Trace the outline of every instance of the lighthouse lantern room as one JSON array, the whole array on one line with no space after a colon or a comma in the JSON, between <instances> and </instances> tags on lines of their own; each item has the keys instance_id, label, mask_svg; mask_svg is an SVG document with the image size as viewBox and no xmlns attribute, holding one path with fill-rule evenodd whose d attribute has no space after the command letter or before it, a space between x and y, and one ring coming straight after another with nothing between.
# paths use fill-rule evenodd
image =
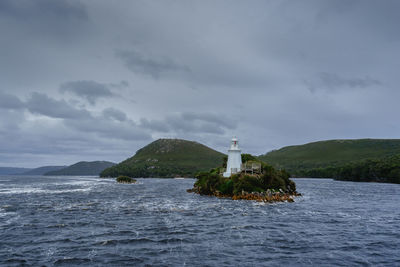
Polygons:
<instances>
[{"instance_id":1,"label":"lighthouse lantern room","mask_svg":"<svg viewBox=\"0 0 400 267\"><path fill-rule=\"evenodd\" d=\"M239 149L238 142L237 138L233 137L231 141L231 145L229 150L228 151L228 158L226 171L223 174L224 177L229 177L233 174L237 173L241 171L241 166L242 162L241 157L241 150Z\"/></svg>"}]
</instances>

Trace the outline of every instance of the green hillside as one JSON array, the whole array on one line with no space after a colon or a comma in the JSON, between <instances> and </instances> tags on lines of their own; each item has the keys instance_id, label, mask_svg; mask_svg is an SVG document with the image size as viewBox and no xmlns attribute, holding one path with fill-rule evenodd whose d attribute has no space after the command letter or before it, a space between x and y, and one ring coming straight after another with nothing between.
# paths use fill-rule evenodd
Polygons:
<instances>
[{"instance_id":1,"label":"green hillside","mask_svg":"<svg viewBox=\"0 0 400 267\"><path fill-rule=\"evenodd\" d=\"M400 154L379 159L370 159L351 162L339 167L318 168L305 170L298 174L304 177L327 177L339 180L363 182L375 182L396 183L400 184Z\"/></svg>"},{"instance_id":2,"label":"green hillside","mask_svg":"<svg viewBox=\"0 0 400 267\"><path fill-rule=\"evenodd\" d=\"M177 139L159 139L137 151L134 156L114 166L103 171L100 175L102 177L116 177L120 175L124 175L132 177L193 177L198 171L207 171L222 164L225 155L210 148L196 142Z\"/></svg>"},{"instance_id":3,"label":"green hillside","mask_svg":"<svg viewBox=\"0 0 400 267\"><path fill-rule=\"evenodd\" d=\"M111 162L105 161L96 161L90 162L82 161L75 164L74 164L62 169L45 173L44 175L53 176L63 175L67 176L68 175L72 176L77 175L98 175L105 169L115 165L116 164Z\"/></svg>"},{"instance_id":4,"label":"green hillside","mask_svg":"<svg viewBox=\"0 0 400 267\"><path fill-rule=\"evenodd\" d=\"M295 175L309 169L335 167L342 166L348 163L370 159L379 159L395 155L400 153L400 139L356 139L354 140L334 140L315 142L302 145L284 147L278 150L272 151L264 155L259 156L259 159L276 167L280 168L284 168Z\"/></svg>"}]
</instances>

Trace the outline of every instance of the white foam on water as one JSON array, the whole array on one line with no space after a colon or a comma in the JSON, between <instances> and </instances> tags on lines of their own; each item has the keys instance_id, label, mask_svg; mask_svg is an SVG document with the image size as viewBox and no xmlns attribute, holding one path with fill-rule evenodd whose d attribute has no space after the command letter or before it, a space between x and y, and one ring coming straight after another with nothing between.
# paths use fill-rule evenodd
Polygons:
<instances>
[{"instance_id":1,"label":"white foam on water","mask_svg":"<svg viewBox=\"0 0 400 267\"><path fill-rule=\"evenodd\" d=\"M57 179L56 181L48 183L40 183L33 186L22 186L15 184L8 184L7 186L3 185L0 188L0 194L55 194L75 192L86 192L92 190L95 186L113 183L113 180L109 180L103 179L96 177L83 177L85 178L74 177L73 179L69 178L61 179ZM78 186L81 188L63 189L50 189L44 188L49 185L54 186L64 186L69 185L74 186Z\"/></svg>"},{"instance_id":2,"label":"white foam on water","mask_svg":"<svg viewBox=\"0 0 400 267\"><path fill-rule=\"evenodd\" d=\"M137 180L136 182L132 183L118 183L114 178L113 180L109 180L109 182L107 183L121 184L122 187L122 185L125 186L131 186L141 185L145 184L141 181Z\"/></svg>"},{"instance_id":3,"label":"white foam on water","mask_svg":"<svg viewBox=\"0 0 400 267\"><path fill-rule=\"evenodd\" d=\"M7 216L7 212L2 208L0 206L0 218L3 217Z\"/></svg>"},{"instance_id":4,"label":"white foam on water","mask_svg":"<svg viewBox=\"0 0 400 267\"><path fill-rule=\"evenodd\" d=\"M3 215L1 215L3 213L0 213L1 217L7 217L11 216L12 217L8 219L3 223L0 222L0 226L5 226L11 224L16 221L20 218L20 214L19 216L16 212L5 212L5 214Z\"/></svg>"},{"instance_id":5,"label":"white foam on water","mask_svg":"<svg viewBox=\"0 0 400 267\"><path fill-rule=\"evenodd\" d=\"M74 179L67 179L59 181L59 179L56 183L52 183L50 184L59 185L80 185L99 184L109 184L111 181L105 179L99 178L90 178L86 177L82 178L75 178L74 176Z\"/></svg>"},{"instance_id":6,"label":"white foam on water","mask_svg":"<svg viewBox=\"0 0 400 267\"><path fill-rule=\"evenodd\" d=\"M88 210L99 204L98 202L94 202L78 203L64 203L62 202L57 205L53 206L53 209L56 210L70 211L71 210Z\"/></svg>"},{"instance_id":7,"label":"white foam on water","mask_svg":"<svg viewBox=\"0 0 400 267\"><path fill-rule=\"evenodd\" d=\"M198 205L194 205L192 204L196 202L191 201L183 203L167 199L163 199L162 201L151 201L139 202L135 205L138 205L141 209L152 212L171 213L179 214L180 213L190 211L195 211L201 209L202 207Z\"/></svg>"},{"instance_id":8,"label":"white foam on water","mask_svg":"<svg viewBox=\"0 0 400 267\"><path fill-rule=\"evenodd\" d=\"M11 188L1 189L0 194L56 194L74 192L84 192L89 191L92 189L91 187L87 188L70 189L54 190L45 189L30 187L22 187L18 188Z\"/></svg>"}]
</instances>

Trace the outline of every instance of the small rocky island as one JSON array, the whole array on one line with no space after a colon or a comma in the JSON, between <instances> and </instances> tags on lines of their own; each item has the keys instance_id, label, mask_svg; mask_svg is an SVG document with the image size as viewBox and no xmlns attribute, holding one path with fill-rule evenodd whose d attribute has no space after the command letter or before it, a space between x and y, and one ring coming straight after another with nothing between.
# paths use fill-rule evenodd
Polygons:
<instances>
[{"instance_id":1,"label":"small rocky island","mask_svg":"<svg viewBox=\"0 0 400 267\"><path fill-rule=\"evenodd\" d=\"M130 184L138 182L136 180L130 177L126 176L118 176L116 179L117 182L120 183Z\"/></svg>"},{"instance_id":2,"label":"small rocky island","mask_svg":"<svg viewBox=\"0 0 400 267\"><path fill-rule=\"evenodd\" d=\"M248 200L255 200L261 202L293 202L295 196L301 196L296 190L296 184L288 178L291 176L284 170L277 170L271 166L260 161L250 154L241 154L238 146L238 142L236 138L232 139L231 147L228 152L228 157L225 161L223 167L213 169L209 172L201 172L196 176L197 180L193 188L186 191L197 193L201 195L205 195L228 198L235 200L243 199Z\"/></svg>"}]
</instances>

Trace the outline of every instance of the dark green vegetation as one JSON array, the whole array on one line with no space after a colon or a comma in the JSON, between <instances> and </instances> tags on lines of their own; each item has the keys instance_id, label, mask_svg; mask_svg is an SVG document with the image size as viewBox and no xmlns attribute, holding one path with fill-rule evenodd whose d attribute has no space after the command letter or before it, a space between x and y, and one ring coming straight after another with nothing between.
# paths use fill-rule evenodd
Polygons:
<instances>
[{"instance_id":1,"label":"dark green vegetation","mask_svg":"<svg viewBox=\"0 0 400 267\"><path fill-rule=\"evenodd\" d=\"M349 163L344 165L340 167L335 167L311 169L303 172L303 176L312 177L330 177L334 178L338 180L355 181L366 182L377 182L400 183L400 155L395 155L397 156L393 156L381 159L372 159Z\"/></svg>"},{"instance_id":2,"label":"dark green vegetation","mask_svg":"<svg viewBox=\"0 0 400 267\"><path fill-rule=\"evenodd\" d=\"M208 172L201 172L196 176L197 180L194 185L194 192L205 195L219 195L231 197L238 195L240 195L245 192L249 193L256 192L264 192L269 189L273 191L283 190L283 192L291 194L296 193L296 186L294 182L289 179L290 175L284 170L277 170L268 164L262 163L263 174L247 175L243 173L233 175L229 178L226 178L220 175L221 171L219 167Z\"/></svg>"},{"instance_id":3,"label":"dark green vegetation","mask_svg":"<svg viewBox=\"0 0 400 267\"><path fill-rule=\"evenodd\" d=\"M359 139L357 140L335 140L315 142L302 145L285 147L278 150L272 151L264 155L258 156L259 159L272 165L278 168L283 168L296 175L299 171L317 168L338 167L351 162L370 159L379 159L393 155L400 154L400 139Z\"/></svg>"},{"instance_id":4,"label":"dark green vegetation","mask_svg":"<svg viewBox=\"0 0 400 267\"><path fill-rule=\"evenodd\" d=\"M396 182L400 178L398 156L400 153L400 139L360 139L356 140L335 140L315 142L303 145L285 147L281 149L272 151L258 158L278 168L285 168L296 177L313 177L334 178L344 180L363 181Z\"/></svg>"},{"instance_id":5,"label":"dark green vegetation","mask_svg":"<svg viewBox=\"0 0 400 267\"><path fill-rule=\"evenodd\" d=\"M136 180L130 177L126 176L118 176L116 179L117 182L120 183L136 183Z\"/></svg>"},{"instance_id":6,"label":"dark green vegetation","mask_svg":"<svg viewBox=\"0 0 400 267\"><path fill-rule=\"evenodd\" d=\"M52 176L63 175L68 175L72 176L77 175L98 175L105 169L115 165L116 164L111 162L105 161L96 161L90 162L82 161L62 169L45 173L44 175Z\"/></svg>"},{"instance_id":7,"label":"dark green vegetation","mask_svg":"<svg viewBox=\"0 0 400 267\"><path fill-rule=\"evenodd\" d=\"M24 175L43 175L49 172L54 171L60 170L65 168L68 166L42 166L44 167L39 167L28 171L21 174Z\"/></svg>"},{"instance_id":8,"label":"dark green vegetation","mask_svg":"<svg viewBox=\"0 0 400 267\"><path fill-rule=\"evenodd\" d=\"M175 139L159 139L137 151L134 156L114 166L103 171L100 175L102 177L116 177L120 175L125 175L131 177L158 177L162 178L171 177L194 177L195 174L201 171L207 171L218 166L225 155L197 142Z\"/></svg>"}]
</instances>

